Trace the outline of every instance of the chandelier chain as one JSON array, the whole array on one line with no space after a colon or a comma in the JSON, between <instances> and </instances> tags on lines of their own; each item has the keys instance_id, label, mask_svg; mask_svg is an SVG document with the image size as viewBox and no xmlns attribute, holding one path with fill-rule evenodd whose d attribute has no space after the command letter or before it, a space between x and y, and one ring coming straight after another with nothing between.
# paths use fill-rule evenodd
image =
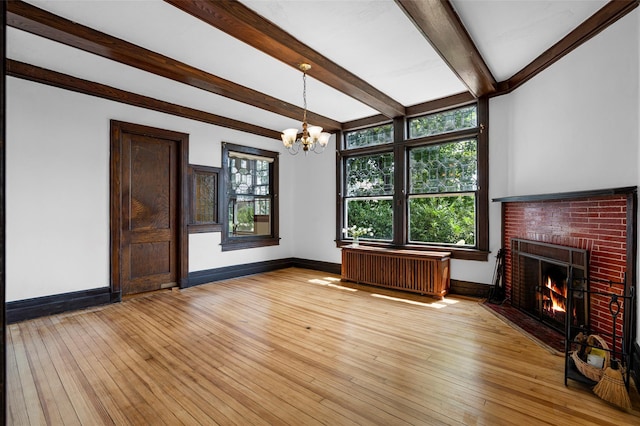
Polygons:
<instances>
[{"instance_id":1,"label":"chandelier chain","mask_svg":"<svg viewBox=\"0 0 640 426\"><path fill-rule=\"evenodd\" d=\"M304 108L303 117L303 122L307 122L307 108L306 89L306 76L307 76L306 72L307 71L303 72L303 104Z\"/></svg>"}]
</instances>

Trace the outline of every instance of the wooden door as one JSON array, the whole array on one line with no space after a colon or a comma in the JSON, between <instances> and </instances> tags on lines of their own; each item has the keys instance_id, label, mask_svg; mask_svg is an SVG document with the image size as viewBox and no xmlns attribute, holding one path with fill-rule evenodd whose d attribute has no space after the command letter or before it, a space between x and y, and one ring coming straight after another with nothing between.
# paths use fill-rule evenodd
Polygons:
<instances>
[{"instance_id":1,"label":"wooden door","mask_svg":"<svg viewBox=\"0 0 640 426\"><path fill-rule=\"evenodd\" d=\"M120 177L118 185L111 185L118 194L112 194L118 201L112 208L112 215L117 215L116 225L112 224L112 232L117 234L117 252L111 257L117 259L116 265L112 265L112 272L115 272L112 287L118 287L122 295L134 294L183 284L186 277L184 250L187 242L183 238L183 216L182 165L184 135L180 134L178 140L172 132L115 122L112 126L112 137L117 140L118 169L115 174ZM112 143L112 163L113 167L114 147Z\"/></svg>"}]
</instances>

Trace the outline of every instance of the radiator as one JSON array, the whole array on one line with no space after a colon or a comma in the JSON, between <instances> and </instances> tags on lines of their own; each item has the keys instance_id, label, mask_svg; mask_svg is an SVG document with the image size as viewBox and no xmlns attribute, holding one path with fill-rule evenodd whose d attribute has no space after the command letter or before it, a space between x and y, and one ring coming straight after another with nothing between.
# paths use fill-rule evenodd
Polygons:
<instances>
[{"instance_id":1,"label":"radiator","mask_svg":"<svg viewBox=\"0 0 640 426\"><path fill-rule=\"evenodd\" d=\"M346 281L350 281L440 297L446 295L449 289L450 278L449 267L450 252L432 252L409 250L398 250L360 246L344 246L342 250L342 261L341 278Z\"/></svg>"}]
</instances>

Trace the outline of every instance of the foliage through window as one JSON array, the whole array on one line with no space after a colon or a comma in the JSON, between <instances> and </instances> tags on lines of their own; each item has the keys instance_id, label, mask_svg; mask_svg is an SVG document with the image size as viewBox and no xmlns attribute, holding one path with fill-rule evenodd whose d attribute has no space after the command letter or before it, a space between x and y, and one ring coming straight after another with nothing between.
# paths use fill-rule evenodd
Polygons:
<instances>
[{"instance_id":1,"label":"foliage through window","mask_svg":"<svg viewBox=\"0 0 640 426\"><path fill-rule=\"evenodd\" d=\"M478 126L477 115L477 108L476 105L427 115L420 117L413 118L409 120L409 138L411 139L428 136L447 133L460 130L474 128Z\"/></svg>"},{"instance_id":2,"label":"foliage through window","mask_svg":"<svg viewBox=\"0 0 640 426\"><path fill-rule=\"evenodd\" d=\"M354 135L378 134L379 127L346 132L344 146L340 153L343 162L340 179L342 187L339 229L354 226L373 228L373 236L360 239L375 244L390 244L395 247L409 246L417 248L421 246L488 250L488 237L485 212L488 201L487 193L481 182L486 182L486 171L481 166L487 163L486 137L482 133L478 118L480 103L404 120L396 118L394 125L407 125L408 139L403 139L395 132L397 140L390 144L369 145L364 150L362 145L352 143ZM338 239L349 242L348 236L341 235ZM394 135L392 126L384 132Z\"/></svg>"},{"instance_id":3,"label":"foliage through window","mask_svg":"<svg viewBox=\"0 0 640 426\"><path fill-rule=\"evenodd\" d=\"M223 174L225 178L225 217L222 244L224 250L247 248L278 244L277 207L277 183L278 157L277 153L258 149L229 144L223 144Z\"/></svg>"},{"instance_id":4,"label":"foliage through window","mask_svg":"<svg viewBox=\"0 0 640 426\"><path fill-rule=\"evenodd\" d=\"M346 145L347 149L386 144L393 142L393 124L387 124L380 126L374 127L356 131L350 132L346 135Z\"/></svg>"}]
</instances>

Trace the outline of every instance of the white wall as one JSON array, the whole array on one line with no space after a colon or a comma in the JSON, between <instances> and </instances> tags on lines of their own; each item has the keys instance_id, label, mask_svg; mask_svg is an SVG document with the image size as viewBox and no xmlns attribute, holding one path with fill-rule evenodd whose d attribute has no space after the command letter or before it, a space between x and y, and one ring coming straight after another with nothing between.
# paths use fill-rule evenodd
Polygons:
<instances>
[{"instance_id":1,"label":"white wall","mask_svg":"<svg viewBox=\"0 0 640 426\"><path fill-rule=\"evenodd\" d=\"M294 176L295 184L294 188L295 212L294 216L295 256L299 258L336 263L341 263L341 251L336 248L335 237L336 211L336 146L335 136L333 136L322 154L309 153L306 157L301 153L294 157Z\"/></svg>"},{"instance_id":2,"label":"white wall","mask_svg":"<svg viewBox=\"0 0 640 426\"><path fill-rule=\"evenodd\" d=\"M512 124L509 134L509 168L507 178L509 185L508 195L516 195L617 187L638 184L638 168L638 11L636 10L543 72L510 95Z\"/></svg>"},{"instance_id":3,"label":"white wall","mask_svg":"<svg viewBox=\"0 0 640 426\"><path fill-rule=\"evenodd\" d=\"M109 238L108 207L109 119L115 119L190 133L190 163L220 166L220 141L224 141L282 151L277 141L78 94L9 77L7 107L7 301L108 286ZM637 185L640 180L638 81L639 63L638 14L636 10L513 92L490 100L490 199L498 197ZM189 235L190 271L290 257L340 263L340 250L335 247L335 139L323 155L291 156L284 151L280 157L280 246L221 253L219 233ZM488 262L453 260L452 279L491 284L497 251L501 246L500 203L490 203L490 257Z\"/></svg>"},{"instance_id":4,"label":"white wall","mask_svg":"<svg viewBox=\"0 0 640 426\"><path fill-rule=\"evenodd\" d=\"M279 151L282 145L278 141L75 93L15 78L7 78L7 174L6 297L10 301L109 286L109 128L111 118L190 134L190 163L220 167L222 141ZM289 257L293 255L293 182L292 175L293 159L281 154L281 224L280 228L281 242L279 246L221 253L218 234L190 234L189 255L190 271Z\"/></svg>"},{"instance_id":5,"label":"white wall","mask_svg":"<svg viewBox=\"0 0 640 426\"><path fill-rule=\"evenodd\" d=\"M502 182L491 181L491 193L493 197L637 186L640 182L640 90L639 86L640 64L640 11L636 10L510 94L491 101L491 142L492 146L491 167L496 165L496 149L500 149L499 159L507 164L502 176L494 176ZM499 224L499 220L492 215L492 224ZM638 326L640 330L640 307Z\"/></svg>"}]
</instances>

